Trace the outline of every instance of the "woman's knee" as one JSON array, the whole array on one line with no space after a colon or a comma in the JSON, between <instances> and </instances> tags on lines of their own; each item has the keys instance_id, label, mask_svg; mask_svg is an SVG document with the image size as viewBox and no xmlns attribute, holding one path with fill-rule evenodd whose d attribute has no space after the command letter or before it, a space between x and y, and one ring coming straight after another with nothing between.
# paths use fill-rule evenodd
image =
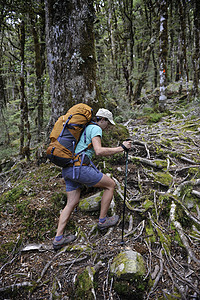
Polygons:
<instances>
[{"instance_id":1,"label":"woman's knee","mask_svg":"<svg viewBox=\"0 0 200 300\"><path fill-rule=\"evenodd\" d=\"M99 187L105 189L113 189L115 188L115 184L114 180L107 176L108 175L103 174L103 176L101 180L95 185L93 186L95 187Z\"/></svg>"},{"instance_id":2,"label":"woman's knee","mask_svg":"<svg viewBox=\"0 0 200 300\"><path fill-rule=\"evenodd\" d=\"M114 190L116 185L114 180L109 177L108 176L106 183L105 189Z\"/></svg>"},{"instance_id":3,"label":"woman's knee","mask_svg":"<svg viewBox=\"0 0 200 300\"><path fill-rule=\"evenodd\" d=\"M110 189L111 187L114 191L116 185L115 181L112 179L111 180Z\"/></svg>"}]
</instances>

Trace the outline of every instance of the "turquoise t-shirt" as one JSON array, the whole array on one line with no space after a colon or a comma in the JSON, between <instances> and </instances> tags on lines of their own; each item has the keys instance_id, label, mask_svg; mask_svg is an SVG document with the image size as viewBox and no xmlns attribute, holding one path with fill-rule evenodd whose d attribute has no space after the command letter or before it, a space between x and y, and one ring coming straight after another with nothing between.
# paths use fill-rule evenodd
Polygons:
<instances>
[{"instance_id":1,"label":"turquoise t-shirt","mask_svg":"<svg viewBox=\"0 0 200 300\"><path fill-rule=\"evenodd\" d=\"M92 142L92 138L96 136L100 136L102 139L102 129L97 125L95 125L91 124L86 127L86 144L84 141L84 133L82 134L80 139L76 147L75 152L76 153L77 153L84 149ZM87 156L91 159L94 153L94 149L93 148L86 150L86 152Z\"/></svg>"}]
</instances>

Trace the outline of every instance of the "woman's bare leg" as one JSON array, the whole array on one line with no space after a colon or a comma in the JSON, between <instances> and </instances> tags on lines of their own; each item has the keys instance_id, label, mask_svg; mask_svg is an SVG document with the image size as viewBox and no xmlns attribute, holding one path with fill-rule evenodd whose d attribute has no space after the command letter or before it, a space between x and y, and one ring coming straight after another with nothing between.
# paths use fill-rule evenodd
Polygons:
<instances>
[{"instance_id":1,"label":"woman's bare leg","mask_svg":"<svg viewBox=\"0 0 200 300\"><path fill-rule=\"evenodd\" d=\"M99 187L104 189L104 190L101 202L100 218L102 218L102 219L106 217L107 213L108 210L113 197L115 185L115 183L111 178L104 174L101 180L95 185L95 187Z\"/></svg>"},{"instance_id":2,"label":"woman's bare leg","mask_svg":"<svg viewBox=\"0 0 200 300\"><path fill-rule=\"evenodd\" d=\"M80 188L77 188L79 189L73 191L67 192L67 203L65 207L62 211L60 215L56 236L59 236L63 234L65 228L70 216L72 212L79 202L80 198Z\"/></svg>"}]
</instances>

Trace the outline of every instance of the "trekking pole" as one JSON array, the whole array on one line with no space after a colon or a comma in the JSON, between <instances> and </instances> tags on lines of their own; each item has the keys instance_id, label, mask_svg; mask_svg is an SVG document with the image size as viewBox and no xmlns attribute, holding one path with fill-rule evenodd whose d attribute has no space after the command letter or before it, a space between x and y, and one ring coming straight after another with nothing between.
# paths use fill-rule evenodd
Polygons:
<instances>
[{"instance_id":1,"label":"trekking pole","mask_svg":"<svg viewBox=\"0 0 200 300\"><path fill-rule=\"evenodd\" d=\"M129 149L127 149L122 143L121 147L122 146L126 154L125 172L125 176L124 191L124 196L123 211L122 227L122 239L120 245L124 245L125 243L123 238L124 234L124 230L125 216L125 209L126 191L127 181L128 165L128 153ZM129 140L131 139L127 139L127 141Z\"/></svg>"}]
</instances>

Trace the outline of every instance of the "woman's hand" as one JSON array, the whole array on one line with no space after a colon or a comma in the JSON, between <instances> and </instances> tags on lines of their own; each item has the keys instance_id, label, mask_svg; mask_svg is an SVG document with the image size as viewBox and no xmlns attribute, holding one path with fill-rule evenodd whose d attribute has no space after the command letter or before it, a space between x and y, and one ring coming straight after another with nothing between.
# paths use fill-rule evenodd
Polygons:
<instances>
[{"instance_id":1,"label":"woman's hand","mask_svg":"<svg viewBox=\"0 0 200 300\"><path fill-rule=\"evenodd\" d=\"M130 140L126 140L128 141L124 141L122 144L129 150L130 150L132 145L132 141Z\"/></svg>"}]
</instances>

